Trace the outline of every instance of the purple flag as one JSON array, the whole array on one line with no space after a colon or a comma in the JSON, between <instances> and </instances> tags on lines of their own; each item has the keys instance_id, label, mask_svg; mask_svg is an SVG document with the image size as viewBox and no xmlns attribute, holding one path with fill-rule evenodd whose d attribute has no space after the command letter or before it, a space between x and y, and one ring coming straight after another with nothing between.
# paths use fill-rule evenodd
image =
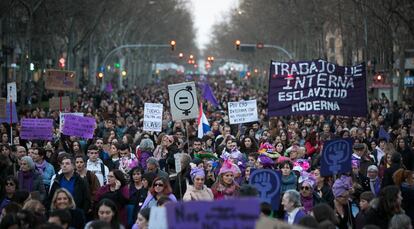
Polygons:
<instances>
[{"instance_id":1,"label":"purple flag","mask_svg":"<svg viewBox=\"0 0 414 229\"><path fill-rule=\"evenodd\" d=\"M217 107L219 104L213 93L211 88L207 82L204 84L203 93L203 98L210 102L213 106Z\"/></svg>"},{"instance_id":2,"label":"purple flag","mask_svg":"<svg viewBox=\"0 0 414 229\"><path fill-rule=\"evenodd\" d=\"M233 199L213 201L195 201L166 204L167 212L167 220L168 228L173 229L191 229L214 228L255 228L256 221L259 217L260 211L259 199Z\"/></svg>"},{"instance_id":3,"label":"purple flag","mask_svg":"<svg viewBox=\"0 0 414 229\"><path fill-rule=\"evenodd\" d=\"M88 139L92 139L94 134L94 131L96 127L96 121L94 118L71 115L65 115L65 120L62 133L66 135L72 136L76 136Z\"/></svg>"},{"instance_id":4,"label":"purple flag","mask_svg":"<svg viewBox=\"0 0 414 229\"><path fill-rule=\"evenodd\" d=\"M106 85L105 91L109 93L112 93L113 91L113 87L111 82L107 82L109 83Z\"/></svg>"},{"instance_id":5,"label":"purple flag","mask_svg":"<svg viewBox=\"0 0 414 229\"><path fill-rule=\"evenodd\" d=\"M268 114L270 116L298 115L315 114L338 115L356 117L364 117L368 115L366 87L365 63L353 66L341 66L320 60L293 62L271 62L269 74Z\"/></svg>"},{"instance_id":6,"label":"purple flag","mask_svg":"<svg viewBox=\"0 0 414 229\"><path fill-rule=\"evenodd\" d=\"M21 130L20 135L21 139L36 140L52 140L53 134L53 119L30 119L26 118L21 120Z\"/></svg>"},{"instance_id":7,"label":"purple flag","mask_svg":"<svg viewBox=\"0 0 414 229\"><path fill-rule=\"evenodd\" d=\"M379 130L379 138L382 138L386 139L387 143L388 142L390 138L390 134L385 130L383 126L381 126Z\"/></svg>"}]
</instances>

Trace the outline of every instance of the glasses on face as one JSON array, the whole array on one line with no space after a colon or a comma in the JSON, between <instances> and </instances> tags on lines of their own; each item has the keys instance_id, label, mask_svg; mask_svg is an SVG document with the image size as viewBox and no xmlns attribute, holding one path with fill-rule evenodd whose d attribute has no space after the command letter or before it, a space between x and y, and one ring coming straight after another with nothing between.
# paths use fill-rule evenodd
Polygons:
<instances>
[{"instance_id":1,"label":"glasses on face","mask_svg":"<svg viewBox=\"0 0 414 229\"><path fill-rule=\"evenodd\" d=\"M14 186L16 185L12 182L8 182L7 181L6 186Z\"/></svg>"},{"instance_id":2,"label":"glasses on face","mask_svg":"<svg viewBox=\"0 0 414 229\"><path fill-rule=\"evenodd\" d=\"M158 187L156 186L161 187L165 186L161 183L156 183L155 182L154 187Z\"/></svg>"},{"instance_id":3,"label":"glasses on face","mask_svg":"<svg viewBox=\"0 0 414 229\"><path fill-rule=\"evenodd\" d=\"M306 186L302 186L301 189L302 190L306 190L306 191L310 190L310 187Z\"/></svg>"}]
</instances>

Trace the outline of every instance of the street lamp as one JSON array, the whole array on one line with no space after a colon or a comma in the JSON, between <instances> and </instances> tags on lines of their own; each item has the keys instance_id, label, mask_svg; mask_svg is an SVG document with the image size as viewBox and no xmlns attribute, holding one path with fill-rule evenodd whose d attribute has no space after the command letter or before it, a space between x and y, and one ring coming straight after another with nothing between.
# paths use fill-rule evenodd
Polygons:
<instances>
[{"instance_id":1,"label":"street lamp","mask_svg":"<svg viewBox=\"0 0 414 229\"><path fill-rule=\"evenodd\" d=\"M240 40L236 40L235 42L236 48L236 50L240 50L241 41Z\"/></svg>"},{"instance_id":2,"label":"street lamp","mask_svg":"<svg viewBox=\"0 0 414 229\"><path fill-rule=\"evenodd\" d=\"M170 44L171 46L171 50L174 51L175 50L176 42L175 40L171 40Z\"/></svg>"}]
</instances>

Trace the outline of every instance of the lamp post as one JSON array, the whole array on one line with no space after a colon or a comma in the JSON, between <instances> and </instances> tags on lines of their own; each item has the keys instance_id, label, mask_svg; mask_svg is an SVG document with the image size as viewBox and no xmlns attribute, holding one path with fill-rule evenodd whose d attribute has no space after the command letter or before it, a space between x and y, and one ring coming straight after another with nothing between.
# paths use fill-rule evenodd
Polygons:
<instances>
[{"instance_id":1,"label":"lamp post","mask_svg":"<svg viewBox=\"0 0 414 229\"><path fill-rule=\"evenodd\" d=\"M122 45L113 49L105 56L103 61L101 65L99 66L106 66L109 58L110 57L116 52L122 49L129 48L138 48L136 49L143 48L171 48L172 50L175 49L176 43L173 39L170 43L171 44L130 44ZM105 86L105 77L102 78L101 91L104 90Z\"/></svg>"}]
</instances>

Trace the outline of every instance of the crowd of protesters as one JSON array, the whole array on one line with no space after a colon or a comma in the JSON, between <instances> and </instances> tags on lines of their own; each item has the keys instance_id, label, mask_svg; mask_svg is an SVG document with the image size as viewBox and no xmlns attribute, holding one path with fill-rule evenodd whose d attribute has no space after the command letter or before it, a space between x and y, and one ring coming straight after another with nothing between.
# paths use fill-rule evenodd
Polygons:
<instances>
[{"instance_id":1,"label":"crowd of protesters","mask_svg":"<svg viewBox=\"0 0 414 229\"><path fill-rule=\"evenodd\" d=\"M20 123L13 125L13 138L10 142L10 127L6 122L0 125L1 140L0 144L0 228L148 228L151 207L179 201L218 200L240 197L257 193L249 183L249 177L252 171L263 168L281 171L281 189L280 210L272 211L268 203L261 203L262 217L278 218L289 224L297 224L312 228L411 228L411 222L414 218L414 144L413 105L406 102L391 102L384 96L369 100L369 113L367 117L345 117L329 115L317 115L282 117L266 117L266 90L257 90L245 83L234 80L234 84L226 84L222 79L212 78L209 82L218 101L218 107L203 100L204 109L212 130L198 138L196 120L173 121L169 109L168 84L183 81L178 77L143 88L131 88L116 92L93 90L84 90L74 98L70 112L82 112L85 116L96 117L97 126L93 140L61 135L59 128L59 112L36 107L30 110L19 109L19 118L51 118L56 122L53 141L28 141L19 138ZM321 176L320 159L325 140L353 138L352 172L331 177ZM257 99L259 121L240 125L228 125L227 102ZM145 102L160 103L164 105L162 133L142 131ZM178 153L185 153L181 158L181 171L176 171L174 155Z\"/></svg>"}]
</instances>

